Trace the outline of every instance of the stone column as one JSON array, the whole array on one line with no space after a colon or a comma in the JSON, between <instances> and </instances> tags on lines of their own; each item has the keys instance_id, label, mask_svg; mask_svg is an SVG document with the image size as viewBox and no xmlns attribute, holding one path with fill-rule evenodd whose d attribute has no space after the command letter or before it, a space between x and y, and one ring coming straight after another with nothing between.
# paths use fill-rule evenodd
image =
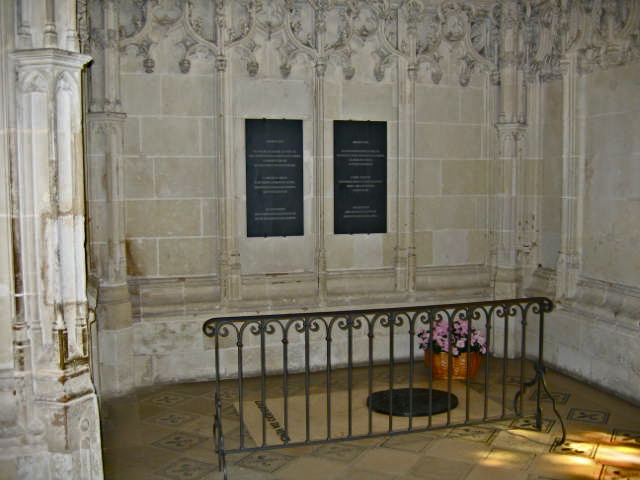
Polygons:
<instances>
[{"instance_id":1,"label":"stone column","mask_svg":"<svg viewBox=\"0 0 640 480\"><path fill-rule=\"evenodd\" d=\"M96 397L89 372L85 248L85 213L81 94L81 70L90 57L60 47L77 45L71 27L64 38L56 32L56 23L51 21L53 2L48 2L41 39L47 44L56 41L57 48L38 48L15 51L12 55L17 75L16 110L16 148L12 163L12 202L16 282L15 359L17 366L16 375L23 386L19 394L23 396L25 427L32 432L24 438L33 447L21 455L17 463L17 477L22 478L65 479L102 479L102 467L99 417ZM76 13L72 5L59 5L57 11Z\"/></svg>"},{"instance_id":2,"label":"stone column","mask_svg":"<svg viewBox=\"0 0 640 480\"><path fill-rule=\"evenodd\" d=\"M561 63L563 88L563 169L561 227L561 243L557 266L557 276L556 295L558 299L569 298L575 295L578 278L581 268L581 251L582 241L585 162L584 153L585 131L584 120L584 94L580 84L581 80L578 69L578 55L570 52Z\"/></svg>"},{"instance_id":3,"label":"stone column","mask_svg":"<svg viewBox=\"0 0 640 480\"><path fill-rule=\"evenodd\" d=\"M325 126L324 99L326 63L325 59L319 57L314 67L314 117L313 121L314 139L313 145L314 159L314 205L313 209L314 215L315 246L314 250L315 266L317 277L318 299L320 304L324 304L327 296L327 270L325 240L325 171L324 167L325 161L324 151L325 139ZM320 43L322 38L318 38Z\"/></svg>"},{"instance_id":4,"label":"stone column","mask_svg":"<svg viewBox=\"0 0 640 480\"><path fill-rule=\"evenodd\" d=\"M513 298L518 295L520 276L517 261L517 223L519 215L518 208L521 194L518 190L521 171L523 145L525 141L526 129L521 123L497 123L498 137L498 158L492 174L497 177L497 190L495 194L493 210L496 245L496 260L494 279L494 298Z\"/></svg>"},{"instance_id":5,"label":"stone column","mask_svg":"<svg viewBox=\"0 0 640 480\"><path fill-rule=\"evenodd\" d=\"M496 123L498 144L497 158L492 172L495 188L492 209L493 240L497 243L491 248L495 251L492 280L495 299L514 298L520 296L522 289L521 269L519 263L524 257L518 254L521 250L521 240L522 218L526 215L524 197L526 193L526 181L525 155L527 129L526 120L526 92L523 68L523 30L522 26L523 7L518 0L502 0L501 5L501 18L499 64L498 118ZM496 321L494 325L492 350L495 355L513 357L519 355L520 323L512 319L506 332L502 321ZM509 351L504 351L503 340L506 334L509 338Z\"/></svg>"},{"instance_id":6,"label":"stone column","mask_svg":"<svg viewBox=\"0 0 640 480\"><path fill-rule=\"evenodd\" d=\"M87 121L88 179L103 179L102 183L90 180L87 195L88 202L91 269L98 279L99 284L96 314L98 327L97 336L98 367L94 374L97 387L104 396L124 394L134 388L132 312L127 282L126 242L124 199L124 168L122 156L123 142L123 128L126 115L121 112L118 36L118 9L117 2L92 1L89 9L93 28L90 32L90 50L94 60L88 72L89 84L89 113Z\"/></svg>"},{"instance_id":7,"label":"stone column","mask_svg":"<svg viewBox=\"0 0 640 480\"><path fill-rule=\"evenodd\" d=\"M230 94L231 90L227 84L230 80L227 72L228 64L226 56L219 52L216 56L215 63L216 75L215 86L216 110L214 127L216 132L216 142L218 165L218 177L217 190L220 196L219 203L219 229L221 233L220 261L221 303L226 306L241 299L242 292L239 244L238 240L234 191L235 170L231 144L227 140L227 132L231 131L228 125L232 117L230 109L231 103ZM218 39L223 37L222 27L218 21Z\"/></svg>"},{"instance_id":8,"label":"stone column","mask_svg":"<svg viewBox=\"0 0 640 480\"><path fill-rule=\"evenodd\" d=\"M415 116L416 112L415 95L418 64L415 58L408 60L400 58L398 72L399 106L399 115L398 137L399 147L398 170L398 207L396 261L396 291L411 295L415 294L416 270L415 237L415 130L416 129ZM409 37L409 52L415 52L415 33Z\"/></svg>"},{"instance_id":9,"label":"stone column","mask_svg":"<svg viewBox=\"0 0 640 480\"><path fill-rule=\"evenodd\" d=\"M398 57L398 159L397 217L396 276L396 291L408 295L410 299L414 297L416 288L415 206L416 124L416 87L417 75L420 64L418 40L418 26L424 21L426 9L421 4L408 2L402 6L407 23L399 22L399 37L398 48L395 53Z\"/></svg>"},{"instance_id":10,"label":"stone column","mask_svg":"<svg viewBox=\"0 0 640 480\"><path fill-rule=\"evenodd\" d=\"M242 298L242 289L241 266L238 231L236 213L235 173L236 169L233 153L233 142L229 140L229 133L233 131L232 90L225 45L227 45L229 29L226 16L225 2L216 2L214 15L215 41L209 46L215 48L215 108L214 129L216 133L217 177L218 211L219 251L219 272L221 299L221 303L223 307L231 305Z\"/></svg>"},{"instance_id":11,"label":"stone column","mask_svg":"<svg viewBox=\"0 0 640 480\"><path fill-rule=\"evenodd\" d=\"M25 382L19 379L25 366L15 363L14 351L20 348L14 338L25 338L23 322L17 323L14 284L20 281L14 274L13 256L10 152L14 149L12 114L14 110L14 101L9 92L14 88L11 81L15 76L9 60L9 52L15 48L13 39L15 7L12 2L0 2L0 442L3 453L23 443L27 432L22 426L26 424L25 419L30 417L21 412L23 405L29 401L27 395L33 393L25 388ZM11 478L17 462L13 459L0 462L0 468L7 477Z\"/></svg>"},{"instance_id":12,"label":"stone column","mask_svg":"<svg viewBox=\"0 0 640 480\"><path fill-rule=\"evenodd\" d=\"M494 297L499 298L513 298L519 293L520 283L517 253L518 249L517 236L520 213L523 179L523 150L525 145L526 125L526 108L524 78L521 63L521 34L520 3L515 0L503 0L502 5L502 16L499 67L500 84L498 96L499 103L497 127L498 141L498 155L492 175L496 178L493 211L494 218L493 223L495 244L494 287Z\"/></svg>"}]
</instances>

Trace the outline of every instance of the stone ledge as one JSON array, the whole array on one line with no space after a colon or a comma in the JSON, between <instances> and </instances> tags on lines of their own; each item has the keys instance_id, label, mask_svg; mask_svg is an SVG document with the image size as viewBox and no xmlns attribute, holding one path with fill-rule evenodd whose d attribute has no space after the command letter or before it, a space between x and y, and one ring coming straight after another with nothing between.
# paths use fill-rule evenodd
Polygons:
<instances>
[{"instance_id":1,"label":"stone ledge","mask_svg":"<svg viewBox=\"0 0 640 480\"><path fill-rule=\"evenodd\" d=\"M556 290L557 274L554 269L544 268L537 268L525 288L526 294L532 296L546 296L551 298L555 297Z\"/></svg>"},{"instance_id":2,"label":"stone ledge","mask_svg":"<svg viewBox=\"0 0 640 480\"><path fill-rule=\"evenodd\" d=\"M290 312L301 309L310 310L353 308L369 308L374 305L393 305L402 306L485 299L491 297L489 268L483 265L462 265L454 266L419 267L416 273L418 290L413 293L395 291L396 270L391 268L336 270L327 272L329 296L321 303L317 296L317 276L312 272L299 272L283 274L242 275L243 298L230 305L222 305L220 295L220 281L217 276L195 277L129 278L129 286L134 322L168 317L197 316L204 314L223 315L230 313L248 314Z\"/></svg>"},{"instance_id":3,"label":"stone ledge","mask_svg":"<svg viewBox=\"0 0 640 480\"><path fill-rule=\"evenodd\" d=\"M619 327L635 331L640 331L640 288L586 277L581 277L578 281L576 296L562 302L567 308L589 317L596 318Z\"/></svg>"}]
</instances>

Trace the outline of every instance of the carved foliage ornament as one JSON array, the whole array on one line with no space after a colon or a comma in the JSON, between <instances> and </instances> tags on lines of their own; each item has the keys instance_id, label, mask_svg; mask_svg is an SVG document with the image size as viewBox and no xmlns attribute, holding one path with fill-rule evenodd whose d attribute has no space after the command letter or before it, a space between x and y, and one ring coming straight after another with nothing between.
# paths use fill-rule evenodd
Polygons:
<instances>
[{"instance_id":1,"label":"carved foliage ornament","mask_svg":"<svg viewBox=\"0 0 640 480\"><path fill-rule=\"evenodd\" d=\"M602 68L626 63L640 59L640 3L636 0L554 0L547 2L543 2L532 8L530 16L527 20L528 31L526 49L528 59L527 68L531 72L540 74L544 80L554 78L561 74L560 67L562 58L569 54L577 55L581 71L589 71L596 66Z\"/></svg>"},{"instance_id":2,"label":"carved foliage ornament","mask_svg":"<svg viewBox=\"0 0 640 480\"><path fill-rule=\"evenodd\" d=\"M438 83L442 76L437 49L443 41L464 44L463 53L459 59L461 63L461 83L466 84L471 71L478 67L491 70L495 68L490 46L496 26L487 12L477 12L470 6L449 2L438 9L428 9L418 0L403 1L365 0L245 0L208 2L192 0L120 0L120 47L122 51L133 48L141 58L145 71L151 74L156 66L152 48L172 29L182 29L183 35L178 43L183 53L177 64L183 73L189 72L193 58L221 59L233 48L245 59L248 73L253 76L257 74L259 66L254 53L260 46L260 39L278 37L282 76L287 76L296 57L306 57L315 67L317 73L322 74L330 60L342 69L345 78L350 79L356 73L351 61L353 51L367 41L375 41L377 61L373 73L381 81L387 68L398 55L409 60L409 73L413 74L423 64L428 65L434 82ZM99 45L105 42L96 34L95 43Z\"/></svg>"},{"instance_id":3,"label":"carved foliage ornament","mask_svg":"<svg viewBox=\"0 0 640 480\"><path fill-rule=\"evenodd\" d=\"M437 7L418 0L155 0L118 0L120 8L120 50L133 48L141 58L145 71L151 73L155 69L154 46L171 31L178 29L182 37L177 44L183 53L177 62L182 73L189 73L193 59L204 59L227 66L219 60L234 50L244 58L248 74L255 77L260 67L254 53L265 42L277 41L281 74L286 77L297 57L305 57L321 75L330 61L342 69L347 80L355 74L350 57L366 42L373 42L376 60L372 74L381 81L388 67L398 58L406 59L412 78L422 65L426 66L435 84L443 77L438 50L445 43L451 45L458 61L460 84L466 85L474 71L490 72L493 78L501 66L511 63L531 74L547 79L557 77L561 59L572 51L579 55L583 69L624 63L640 58L640 3L636 0L503 0L487 7L466 2L444 1Z\"/></svg>"}]
</instances>

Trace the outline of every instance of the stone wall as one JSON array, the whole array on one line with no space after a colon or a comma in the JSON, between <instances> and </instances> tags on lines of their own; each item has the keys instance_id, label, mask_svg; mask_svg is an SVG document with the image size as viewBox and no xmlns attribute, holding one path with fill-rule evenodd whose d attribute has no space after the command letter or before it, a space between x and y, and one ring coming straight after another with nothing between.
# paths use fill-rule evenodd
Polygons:
<instances>
[{"instance_id":1,"label":"stone wall","mask_svg":"<svg viewBox=\"0 0 640 480\"><path fill-rule=\"evenodd\" d=\"M483 58L467 40L468 30L435 40L426 28L430 22L443 22L449 17L495 29L488 16L456 8L436 16L436 6L406 6L397 11L397 23L382 41L374 26L386 15L381 6L362 6L358 14L340 3L325 14L302 2L295 12L277 6L255 10L242 4L215 13L207 2L195 2L191 17L185 14L184 4L120 2L120 71L121 111L125 113L122 151L124 222L127 273L133 308L133 338L124 340L110 329L99 344L107 373L115 358L123 358L130 347L133 352L134 384L211 377L211 348L200 331L201 321L211 315L330 308L485 298L489 295L488 242L488 186L493 137L494 90L490 85L491 57ZM282 238L247 238L246 229L244 122L245 118L286 118L303 120L304 154L304 236ZM386 120L388 136L387 234L333 235L333 124L334 120ZM100 160L89 180L95 185L92 201L92 239L96 266L104 264L108 208L102 200ZM235 35L237 48L221 48L218 36ZM418 58L402 42L427 42ZM225 25L233 30L215 29L211 17L224 14ZM299 20L304 33L287 32L285 23ZM236 27L243 21L251 25L241 36ZM94 141L95 159L100 159L101 144ZM306 35L313 39L311 48L299 39ZM417 31L403 29L419 19ZM135 25L135 17L148 19L145 25ZM326 31L321 28L320 18L327 21ZM351 40L341 45L340 34Z\"/></svg>"},{"instance_id":2,"label":"stone wall","mask_svg":"<svg viewBox=\"0 0 640 480\"><path fill-rule=\"evenodd\" d=\"M544 268L555 269L557 263L560 246L562 207L561 199L563 174L562 169L563 123L563 111L562 82L557 80L550 82L544 83L543 108L542 116L543 120L543 169L541 187L542 192L541 231L541 254L540 263Z\"/></svg>"},{"instance_id":3,"label":"stone wall","mask_svg":"<svg viewBox=\"0 0 640 480\"><path fill-rule=\"evenodd\" d=\"M95 37L91 110L119 117L122 138L113 132L110 142L123 148L107 148L98 137L90 141L90 199L92 255L102 286L99 381L104 394L123 392L135 385L210 377L212 345L202 338L200 322L209 316L436 302L521 295L527 290L557 299L561 309L581 319L569 324L577 339L586 317L578 299L594 296L604 281L609 297L601 315L617 318L616 301L630 320L636 295L632 262L620 263L633 235L618 237L619 219L608 221L606 233L589 226L615 203L629 213L636 201L597 192L612 191L609 166L590 175L590 159L611 158L617 166L637 154L634 148L615 153L630 133L619 127L607 142L591 140L603 132L595 123L629 125L601 105L621 92L599 92L596 79L637 57L636 47L627 38L639 20L635 9L596 11L576 5L558 14L551 3L539 4L525 17L516 2L501 2L499 16L490 15L485 6L423 2L376 4L362 2L354 10L339 2L326 11L303 1L290 10L276 0L259 6L236 2L220 9L207 2L194 2L188 15L183 2L131 2L122 0L93 17L104 31ZM303 119L304 147L304 236L283 238L247 238L246 233L244 118ZM332 121L337 119L384 120L388 127L387 234L333 235ZM578 372L584 364L553 342L547 347L552 364ZM576 28L560 29L561 25L594 24L592 36L571 38ZM618 178L631 182L628 170Z\"/></svg>"},{"instance_id":4,"label":"stone wall","mask_svg":"<svg viewBox=\"0 0 640 480\"><path fill-rule=\"evenodd\" d=\"M559 307L549 318L544 357L550 364L636 402L640 399L638 343L640 300L637 259L639 151L637 138L640 10L635 2L538 2L523 10L521 2L335 2L327 11L315 2L232 2L184 1L0 1L0 443L0 469L6 478L103 478L96 387L104 396L123 394L142 384L212 377L212 343L199 331L203 319L217 315L450 301L531 293L552 296ZM297 238L246 238L245 217L243 119L252 116L304 120L305 235ZM389 126L388 234L333 236L332 123L334 119L386 120ZM99 282L96 306L86 271ZM86 331L92 327L94 351L88 352ZM94 59L87 77L81 78L88 55Z\"/></svg>"},{"instance_id":5,"label":"stone wall","mask_svg":"<svg viewBox=\"0 0 640 480\"><path fill-rule=\"evenodd\" d=\"M638 98L640 67L635 64L585 72L576 83L576 103L574 112L569 112L561 94L562 82L548 84L546 92L553 116L546 112L545 121L549 122L549 129L545 131L545 143L550 155L545 157L545 178L548 182L550 195L544 197L542 244L543 266L535 275L533 292L556 296L559 300L558 310L550 316L546 341L546 359L555 367L637 403L640 398L640 356L636 347L640 328L640 267L637 251L638 238L640 158L634 126L640 119ZM560 263L552 263L557 251L567 247L567 236L576 235L580 269L573 291L562 296L557 273L566 267ZM574 178L578 187L578 223L569 230L562 225L566 210L566 179ZM570 140L578 145L575 169L567 168L566 131L575 119L575 131ZM564 187L546 176L548 172L556 177L562 172ZM564 155L558 155L557 138L564 137Z\"/></svg>"},{"instance_id":6,"label":"stone wall","mask_svg":"<svg viewBox=\"0 0 640 480\"><path fill-rule=\"evenodd\" d=\"M636 221L640 218L640 139L637 134L637 126L640 121L640 99L638 94L640 86L640 67L636 64L603 71L596 71L586 76L587 101L585 187L584 243L583 247L584 265L583 270L584 276L635 287L640 287L640 257L637 250L640 243L640 230Z\"/></svg>"}]
</instances>

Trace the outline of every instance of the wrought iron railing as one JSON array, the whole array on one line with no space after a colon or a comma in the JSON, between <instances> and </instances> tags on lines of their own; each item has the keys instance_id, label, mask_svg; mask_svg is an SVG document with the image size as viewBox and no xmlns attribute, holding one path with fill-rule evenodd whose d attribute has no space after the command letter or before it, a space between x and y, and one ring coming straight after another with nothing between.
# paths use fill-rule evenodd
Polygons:
<instances>
[{"instance_id":1,"label":"wrought iron railing","mask_svg":"<svg viewBox=\"0 0 640 480\"><path fill-rule=\"evenodd\" d=\"M565 438L565 427L545 382L543 357L545 313L552 311L554 305L548 298L525 298L480 302L397 308L216 318L204 321L203 332L214 340L215 370L215 402L214 439L220 467L227 479L226 455L239 452L333 442L513 419L524 416L525 389L535 385L533 423L539 431L542 427L542 395L544 390L562 429L561 444ZM433 333L446 324L449 351L453 349L454 324L466 326L460 354L471 354L471 330L481 333L488 351L479 372L471 378L471 362L467 362L466 380L455 380L452 375L454 357L449 357L446 379L435 379L430 369L415 362L422 357L417 332ZM375 413L373 403L377 388L387 393L383 401L387 414ZM222 419L233 417L239 426L225 439ZM436 392L444 400L443 413L437 414L434 408ZM400 390L407 394L402 407L395 395ZM431 347L424 354L433 366L434 351Z\"/></svg>"}]
</instances>

